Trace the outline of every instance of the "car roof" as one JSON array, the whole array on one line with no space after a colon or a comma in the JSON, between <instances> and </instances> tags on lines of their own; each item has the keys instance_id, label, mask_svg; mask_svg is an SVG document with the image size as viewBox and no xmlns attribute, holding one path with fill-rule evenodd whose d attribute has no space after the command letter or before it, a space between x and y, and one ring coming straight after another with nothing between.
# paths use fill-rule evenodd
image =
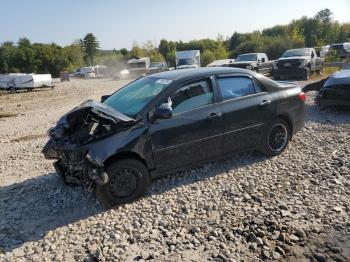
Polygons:
<instances>
[{"instance_id":1,"label":"car roof","mask_svg":"<svg viewBox=\"0 0 350 262\"><path fill-rule=\"evenodd\" d=\"M244 69L237 68L223 67L200 67L202 68L189 69L185 69L173 70L157 73L151 75L147 77L151 77L171 80L176 81L180 80L184 80L198 77L211 75L237 73L248 74L252 75L252 72L248 70Z\"/></svg>"}]
</instances>

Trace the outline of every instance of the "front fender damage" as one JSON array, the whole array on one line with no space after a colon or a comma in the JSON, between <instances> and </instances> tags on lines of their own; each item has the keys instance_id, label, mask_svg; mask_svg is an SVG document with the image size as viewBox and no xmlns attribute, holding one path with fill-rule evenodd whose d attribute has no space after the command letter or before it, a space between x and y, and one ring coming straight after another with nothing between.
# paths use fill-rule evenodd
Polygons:
<instances>
[{"instance_id":1,"label":"front fender damage","mask_svg":"<svg viewBox=\"0 0 350 262\"><path fill-rule=\"evenodd\" d=\"M118 112L112 112L114 110L96 102L86 102L81 105L62 117L57 123L55 127L50 129L48 133L50 138L44 147L42 151L46 159L55 159L54 167L56 171L64 180L67 185L84 185L92 189L94 184L104 184L108 182L108 176L105 171L103 163L105 151L104 149L105 145L104 141L119 134L124 132L137 123L135 120L122 115ZM119 147L114 142L113 147Z\"/></svg>"}]
</instances>

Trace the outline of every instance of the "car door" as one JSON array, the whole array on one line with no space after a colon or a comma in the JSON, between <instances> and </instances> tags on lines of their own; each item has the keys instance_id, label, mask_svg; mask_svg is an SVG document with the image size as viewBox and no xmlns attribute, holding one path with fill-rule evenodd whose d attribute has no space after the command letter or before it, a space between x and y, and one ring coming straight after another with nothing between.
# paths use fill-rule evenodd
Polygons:
<instances>
[{"instance_id":1,"label":"car door","mask_svg":"<svg viewBox=\"0 0 350 262\"><path fill-rule=\"evenodd\" d=\"M224 128L223 129L223 153L227 153L255 147L259 145L266 126L274 117L274 113L275 103L268 91L258 80L249 75L223 75L217 77L218 90L220 91L222 101L219 103L221 108Z\"/></svg>"},{"instance_id":2,"label":"car door","mask_svg":"<svg viewBox=\"0 0 350 262\"><path fill-rule=\"evenodd\" d=\"M159 119L152 123L149 129L151 139L154 161L158 172L175 169L182 167L214 157L222 153L221 141L222 127L222 120L220 106L216 103L217 97L212 78L207 77L181 85L168 96L172 104L173 116L169 119Z\"/></svg>"}]
</instances>

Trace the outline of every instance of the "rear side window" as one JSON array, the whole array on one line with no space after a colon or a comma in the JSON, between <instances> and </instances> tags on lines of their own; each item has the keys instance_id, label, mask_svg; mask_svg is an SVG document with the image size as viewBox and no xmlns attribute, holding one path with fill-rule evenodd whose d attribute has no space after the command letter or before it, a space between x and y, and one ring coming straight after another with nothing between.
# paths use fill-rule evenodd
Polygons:
<instances>
[{"instance_id":1,"label":"rear side window","mask_svg":"<svg viewBox=\"0 0 350 262\"><path fill-rule=\"evenodd\" d=\"M255 92L253 83L251 79L246 77L227 77L225 78L219 78L218 81L219 87L221 91L223 101L224 100L226 100L244 96L252 94L256 93Z\"/></svg>"}]
</instances>

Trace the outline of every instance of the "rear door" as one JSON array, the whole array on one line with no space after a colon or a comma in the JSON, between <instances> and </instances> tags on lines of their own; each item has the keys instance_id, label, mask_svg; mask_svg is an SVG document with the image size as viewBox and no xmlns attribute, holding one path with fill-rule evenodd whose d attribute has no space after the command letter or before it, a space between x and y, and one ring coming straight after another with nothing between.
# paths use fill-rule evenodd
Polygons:
<instances>
[{"instance_id":1,"label":"rear door","mask_svg":"<svg viewBox=\"0 0 350 262\"><path fill-rule=\"evenodd\" d=\"M225 75L221 76L218 76L216 81L220 91L221 97L220 107L221 107L224 128L223 129L223 152L226 153L243 150L249 148L253 148L261 143L261 138L264 132L266 126L274 117L275 107L275 103L265 87L257 80L249 75L232 75L230 76Z\"/></svg>"},{"instance_id":2,"label":"rear door","mask_svg":"<svg viewBox=\"0 0 350 262\"><path fill-rule=\"evenodd\" d=\"M153 154L157 171L161 172L167 170L176 169L220 155L222 152L222 141L220 136L222 133L222 119L220 107L217 103L217 93L213 84L213 78L207 77L181 85L168 96L172 103L173 114L172 118L168 119L157 120L151 125L149 130L152 143ZM168 97L164 100L168 101Z\"/></svg>"}]
</instances>

